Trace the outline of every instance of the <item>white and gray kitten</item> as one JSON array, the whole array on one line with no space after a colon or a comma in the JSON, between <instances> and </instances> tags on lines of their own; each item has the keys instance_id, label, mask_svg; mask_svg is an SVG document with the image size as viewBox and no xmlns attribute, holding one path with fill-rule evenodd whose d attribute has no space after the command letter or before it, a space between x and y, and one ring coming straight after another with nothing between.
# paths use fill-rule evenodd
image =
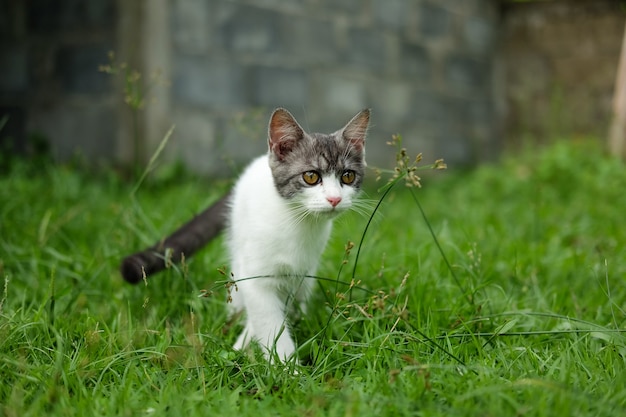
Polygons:
<instances>
[{"instance_id":1,"label":"white and gray kitten","mask_svg":"<svg viewBox=\"0 0 626 417\"><path fill-rule=\"evenodd\" d=\"M230 193L163 241L146 250L127 257L122 264L122 275L130 282L139 282L143 276L163 269L163 255L167 248L175 261L180 259L182 253L189 256L213 237L226 225L226 240L231 262L231 269L238 291L232 291L231 313L245 312L245 328L234 345L234 349L244 349L252 341L261 344L268 359L275 353L281 361L288 360L295 353L295 345L290 333L288 318L294 300L305 310L314 280L308 277L315 275L319 260L330 235L333 219L339 214L351 208L363 180L365 167L365 141L370 113L367 109L357 114L341 129L331 134L307 133L287 110L279 108L270 117L268 132L268 153L254 160L245 170Z\"/></svg>"}]
</instances>

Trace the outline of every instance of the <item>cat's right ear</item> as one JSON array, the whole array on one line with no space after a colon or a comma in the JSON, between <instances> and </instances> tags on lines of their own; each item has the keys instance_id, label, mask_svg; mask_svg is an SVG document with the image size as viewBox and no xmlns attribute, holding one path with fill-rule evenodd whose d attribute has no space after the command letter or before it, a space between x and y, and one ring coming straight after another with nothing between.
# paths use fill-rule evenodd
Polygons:
<instances>
[{"instance_id":1,"label":"cat's right ear","mask_svg":"<svg viewBox=\"0 0 626 417\"><path fill-rule=\"evenodd\" d=\"M301 140L304 134L303 130L292 115L286 109L278 108L271 114L268 130L268 142L269 150L281 161L285 156L292 151L298 141Z\"/></svg>"}]
</instances>

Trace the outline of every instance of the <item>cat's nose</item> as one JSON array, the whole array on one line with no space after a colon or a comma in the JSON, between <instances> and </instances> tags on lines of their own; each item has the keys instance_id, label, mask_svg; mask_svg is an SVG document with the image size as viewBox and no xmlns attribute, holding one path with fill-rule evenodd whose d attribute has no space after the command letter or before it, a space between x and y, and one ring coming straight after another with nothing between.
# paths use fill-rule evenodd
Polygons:
<instances>
[{"instance_id":1,"label":"cat's nose","mask_svg":"<svg viewBox=\"0 0 626 417\"><path fill-rule=\"evenodd\" d=\"M331 207L336 207L341 201L342 200L341 197L326 197L327 201L333 206Z\"/></svg>"}]
</instances>

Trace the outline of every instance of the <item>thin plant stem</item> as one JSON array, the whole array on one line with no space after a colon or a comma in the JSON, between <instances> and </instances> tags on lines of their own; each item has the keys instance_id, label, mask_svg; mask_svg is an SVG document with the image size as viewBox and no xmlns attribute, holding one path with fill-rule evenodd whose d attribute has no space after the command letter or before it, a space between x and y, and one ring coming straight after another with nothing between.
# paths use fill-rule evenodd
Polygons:
<instances>
[{"instance_id":1,"label":"thin plant stem","mask_svg":"<svg viewBox=\"0 0 626 417\"><path fill-rule=\"evenodd\" d=\"M490 338L490 340L500 337L525 336L538 336L545 335L549 336L553 335L570 334L589 334L593 333L622 334L626 333L626 329L606 329L602 330L582 329L565 329L561 330L543 330L510 332L488 332L466 333L449 334L438 336L434 339L440 340L450 338L481 337Z\"/></svg>"},{"instance_id":2,"label":"thin plant stem","mask_svg":"<svg viewBox=\"0 0 626 417\"><path fill-rule=\"evenodd\" d=\"M362 246L365 238L365 236L375 215L382 203L385 198L391 190L398 182L403 176L400 176L390 183L377 203L369 218L367 223L363 231L357 250L356 254L352 273L351 278L354 279L355 277Z\"/></svg>"},{"instance_id":3,"label":"thin plant stem","mask_svg":"<svg viewBox=\"0 0 626 417\"><path fill-rule=\"evenodd\" d=\"M135 195L143 181L149 172L151 172L157 159L165 147L167 143L175 128L175 125L172 125L163 138L160 143L158 147L154 153L151 157L145 169L140 177L137 181L135 185L130 194L133 196Z\"/></svg>"},{"instance_id":4,"label":"thin plant stem","mask_svg":"<svg viewBox=\"0 0 626 417\"><path fill-rule=\"evenodd\" d=\"M469 294L467 290L461 283L441 246L427 217L424 210L412 189L410 190L411 194L423 218L434 241L456 284L465 296L471 306L474 306L474 302L473 297Z\"/></svg>"}]
</instances>

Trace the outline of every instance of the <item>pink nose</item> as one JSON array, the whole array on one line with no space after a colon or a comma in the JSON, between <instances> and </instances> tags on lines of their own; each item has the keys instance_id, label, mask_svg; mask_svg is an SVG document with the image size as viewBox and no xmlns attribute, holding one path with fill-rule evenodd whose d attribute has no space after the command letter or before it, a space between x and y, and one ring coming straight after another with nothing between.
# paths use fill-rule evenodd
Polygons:
<instances>
[{"instance_id":1,"label":"pink nose","mask_svg":"<svg viewBox=\"0 0 626 417\"><path fill-rule=\"evenodd\" d=\"M336 207L341 201L342 200L341 197L327 197L327 201L333 206L331 207Z\"/></svg>"}]
</instances>

